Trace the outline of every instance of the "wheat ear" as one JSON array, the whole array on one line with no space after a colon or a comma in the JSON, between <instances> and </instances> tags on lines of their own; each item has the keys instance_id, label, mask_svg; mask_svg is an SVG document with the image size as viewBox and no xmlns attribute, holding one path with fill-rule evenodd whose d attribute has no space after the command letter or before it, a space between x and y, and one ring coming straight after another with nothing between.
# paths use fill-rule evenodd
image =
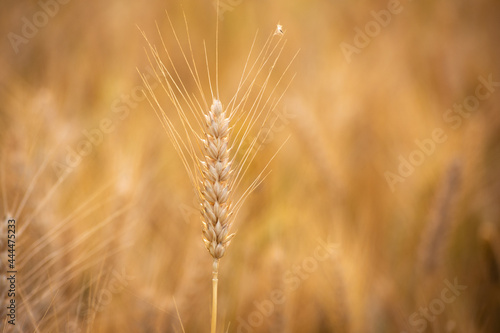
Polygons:
<instances>
[{"instance_id":1,"label":"wheat ear","mask_svg":"<svg viewBox=\"0 0 500 333\"><path fill-rule=\"evenodd\" d=\"M144 86L145 95L165 129L185 168L198 197L201 210L203 238L206 247L213 259L213 294L211 332L216 333L218 271L219 261L224 255L234 234L230 233L230 227L247 197L256 189L266 176L267 168L274 155L250 185L242 183L243 178L268 134L262 136L264 128L258 130L259 125L270 122L271 113L275 110L288 85L276 100L271 99L291 64L291 60L273 88L269 89L270 78L280 57L284 47L284 41L280 38L273 47L275 33L270 35L260 52L251 60L255 39L252 45L235 93L224 108L220 101L218 90L218 58L216 54L215 89L213 88L207 51L204 45L207 78L213 102L210 107L206 100L206 96L196 63L190 39L187 21L185 17L187 49L183 48L182 44L167 13L173 36L184 59L184 65L181 70L173 60L157 26L168 62L164 63L157 48L149 42L144 32L141 32L149 46L151 56L147 55L154 82L150 84L149 73L140 73ZM154 92L156 86L161 86L175 109L180 123L174 122L170 113L165 111L161 101ZM192 94L184 82L183 71L190 73L196 91ZM253 139L251 133L254 129L259 132ZM216 36L216 53L218 48L218 36ZM236 160L239 151L242 156ZM269 71L265 70L269 65Z\"/></svg>"},{"instance_id":2,"label":"wheat ear","mask_svg":"<svg viewBox=\"0 0 500 333\"><path fill-rule=\"evenodd\" d=\"M206 247L213 258L213 271L212 284L213 288L211 332L216 332L217 304L218 267L219 261L225 253L226 248L229 244L235 233L229 234L230 220L232 216L231 205L229 200L230 190L230 184L229 180L232 173L229 155L229 118L223 110L220 100L214 100L210 110L205 117L205 139L203 140L205 153L205 159L202 163L203 183L201 189L201 196L202 206L201 210L203 223L203 239Z\"/></svg>"},{"instance_id":3,"label":"wheat ear","mask_svg":"<svg viewBox=\"0 0 500 333\"><path fill-rule=\"evenodd\" d=\"M223 109L220 101L214 100L210 110L205 117L205 137L204 141L205 159L202 163L203 179L203 183L201 191L202 207L201 211L203 222L203 238L206 247L214 260L214 268L219 259L223 257L227 246L234 235L229 233L230 221L232 214L229 198L231 192L229 179L232 174L228 143L229 135L229 119Z\"/></svg>"}]
</instances>

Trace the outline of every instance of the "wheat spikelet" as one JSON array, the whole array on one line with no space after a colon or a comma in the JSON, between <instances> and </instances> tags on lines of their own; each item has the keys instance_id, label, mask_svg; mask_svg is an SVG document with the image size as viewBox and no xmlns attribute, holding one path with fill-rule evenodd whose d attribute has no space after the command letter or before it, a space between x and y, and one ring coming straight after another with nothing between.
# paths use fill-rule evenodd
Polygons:
<instances>
[{"instance_id":1,"label":"wheat spikelet","mask_svg":"<svg viewBox=\"0 0 500 333\"><path fill-rule=\"evenodd\" d=\"M228 143L229 135L229 119L223 109L220 101L214 100L210 110L205 117L206 125L205 133L206 137L203 142L205 151L205 161L202 162L204 181L201 192L202 202L203 238L206 248L215 260L222 258L225 253L226 248L234 235L229 233L230 221L233 214L231 205L229 199L231 191L229 179L232 174Z\"/></svg>"},{"instance_id":2,"label":"wheat spikelet","mask_svg":"<svg viewBox=\"0 0 500 333\"><path fill-rule=\"evenodd\" d=\"M195 91L189 93L186 82L188 78L180 76L179 64L174 63L160 33L163 46L168 62L163 62L158 50L142 32L149 46L148 60L155 78L149 79L147 73L139 73L144 83L146 98L154 110L179 156L198 197L203 224L203 238L207 249L215 261L221 259L234 234L229 233L230 226L247 197L264 180L267 167L274 156L250 184L242 181L268 133L261 132L271 113L275 111L289 84L283 90L276 99L271 98L297 54L293 56L285 70L281 74L275 86L270 89L270 79L284 46L279 35L277 43L273 46L274 34L270 36L254 60L250 60L254 45L252 46L239 83L234 95L224 108L218 96L218 89L213 89L206 51L205 55L208 84L212 97L212 106L209 106L194 56L188 31L187 40L189 51L184 50L170 21L173 34L185 61L183 71L190 73ZM161 87L177 113L177 118L168 113L154 88L156 84ZM272 129L274 123L267 126ZM264 70L269 65L269 71Z\"/></svg>"}]
</instances>

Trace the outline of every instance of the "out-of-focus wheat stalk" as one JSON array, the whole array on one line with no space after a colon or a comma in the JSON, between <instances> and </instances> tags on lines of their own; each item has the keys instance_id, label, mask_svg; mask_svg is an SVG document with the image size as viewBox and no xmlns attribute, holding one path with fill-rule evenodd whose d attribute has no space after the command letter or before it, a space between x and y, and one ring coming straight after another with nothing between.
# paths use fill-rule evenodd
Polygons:
<instances>
[{"instance_id":1,"label":"out-of-focus wheat stalk","mask_svg":"<svg viewBox=\"0 0 500 333\"><path fill-rule=\"evenodd\" d=\"M436 197L430 220L425 228L420 245L419 252L419 260L418 264L419 272L422 276L433 277L436 272L442 263L446 246L448 242L449 235L453 226L452 219L453 204L454 200L457 196L461 178L462 168L460 160L454 160L448 168L438 193Z\"/></svg>"}]
</instances>

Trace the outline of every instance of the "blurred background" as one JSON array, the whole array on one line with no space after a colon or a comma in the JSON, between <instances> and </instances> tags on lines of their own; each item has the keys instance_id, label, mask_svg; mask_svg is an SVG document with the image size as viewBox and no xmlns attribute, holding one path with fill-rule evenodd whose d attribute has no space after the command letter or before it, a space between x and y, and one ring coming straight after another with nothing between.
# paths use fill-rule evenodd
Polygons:
<instances>
[{"instance_id":1,"label":"blurred background","mask_svg":"<svg viewBox=\"0 0 500 333\"><path fill-rule=\"evenodd\" d=\"M269 165L271 172L246 202L233 225L238 232L221 263L219 277L219 332L500 332L500 66L500 2L488 0L392 1L280 1L220 0L219 78L222 104L229 103L255 37L255 50L261 49L279 22L283 27L286 43L271 82L278 85L279 76L298 52L279 91L296 75L274 113L275 125L248 173L257 176L289 136L290 138ZM138 28L144 31L151 43L161 46L160 31L174 62L182 62L165 10L185 46L185 12L196 62L204 67L203 41L205 41L212 71L215 46L216 7L214 0L171 1L116 1L44 0L36 1L2 1L0 5L0 155L1 215L17 219L17 314L15 327L7 324L2 312L1 332L209 332L211 288L211 258L203 246L199 212L188 176L151 106L142 94L143 84L138 72L148 73L147 45ZM2 272L6 272L5 218L0 245ZM166 113L176 111L165 104Z\"/></svg>"}]
</instances>

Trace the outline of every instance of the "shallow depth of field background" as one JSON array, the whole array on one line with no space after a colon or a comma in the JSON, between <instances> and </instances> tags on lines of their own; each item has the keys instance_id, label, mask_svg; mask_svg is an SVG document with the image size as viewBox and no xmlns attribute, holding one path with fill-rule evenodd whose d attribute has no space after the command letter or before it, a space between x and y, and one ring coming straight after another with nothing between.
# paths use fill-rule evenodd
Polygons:
<instances>
[{"instance_id":1,"label":"shallow depth of field background","mask_svg":"<svg viewBox=\"0 0 500 333\"><path fill-rule=\"evenodd\" d=\"M348 61L339 47L344 42L353 45L357 29L374 20L371 12L388 8L388 1L223 1L225 10L220 25L220 89L223 104L231 97L257 30L256 48L261 47L278 22L283 25L287 41L279 67L281 71L299 49L289 73L297 75L276 111L281 117L249 171L249 177L257 175L287 138L291 137L270 165L271 173L249 198L234 224L237 235L221 262L219 280L219 332L500 332L500 84L475 110L451 124L442 118L448 109L474 95L481 76L500 82L500 4L495 1L401 1L402 10ZM10 32L20 35L24 24L43 9L36 1L2 1L0 8L0 156L1 214L17 219L17 324L15 329L0 322L1 332L182 332L209 332L211 285L211 258L202 245L200 221L188 177L153 110L139 92L142 86L137 70L145 72L148 62L139 28L158 46L162 45L155 26L156 21L176 62L184 61L175 46L165 11L169 11L175 29L184 36L183 10L186 15L197 59L203 68L203 39L213 61L216 14L213 1L71 1L60 5L56 15L15 50L7 38ZM390 188L385 172L397 174L401 157L408 160L411 154L420 163ZM427 154L418 154L416 140L428 142L437 128L447 137ZM103 125L108 131L95 144L80 146L86 135ZM331 255L320 260L315 256L321 243L331 244ZM467 286L456 293L446 291L449 283ZM89 154L79 159L70 152L86 148Z\"/></svg>"}]
</instances>

